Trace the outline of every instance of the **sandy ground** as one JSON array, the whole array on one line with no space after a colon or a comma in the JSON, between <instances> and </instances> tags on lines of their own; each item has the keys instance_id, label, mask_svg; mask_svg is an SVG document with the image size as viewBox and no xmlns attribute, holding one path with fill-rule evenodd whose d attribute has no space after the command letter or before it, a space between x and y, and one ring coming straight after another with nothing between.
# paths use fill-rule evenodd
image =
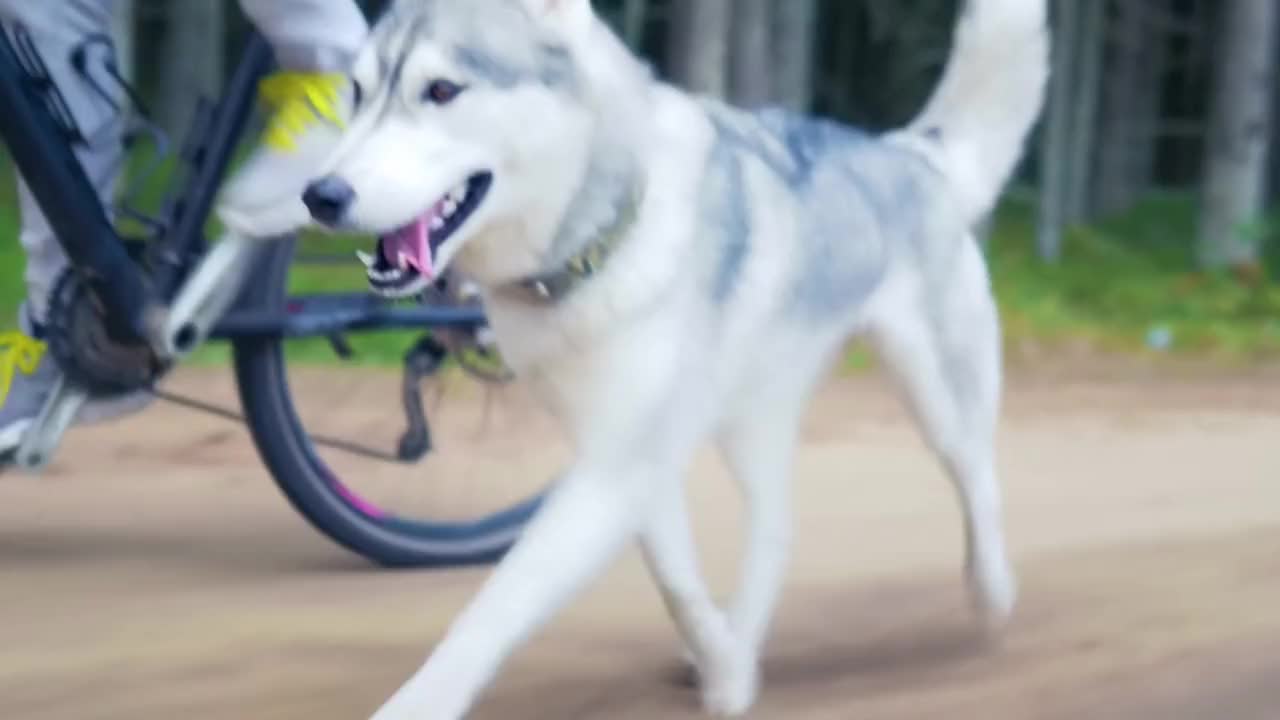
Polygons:
<instances>
[{"instance_id":1,"label":"sandy ground","mask_svg":"<svg viewBox=\"0 0 1280 720\"><path fill-rule=\"evenodd\" d=\"M753 717L839 719L973 718L1266 719L1280 718L1280 395L1275 378L1201 378L1172 380L1014 378L1000 441L1011 539L1023 586L1017 618L999 644L980 641L966 606L960 578L959 518L950 489L894 401L872 380L834 381L816 402L797 469L799 531L795 566L766 663L764 697ZM8 720L362 719L412 671L482 579L484 572L382 573L337 549L306 526L278 496L239 427L172 407L158 407L134 420L77 433L47 477L0 476L0 718ZM676 682L675 637L633 553L512 660L474 718L642 720L698 717L696 698ZM693 492L704 559L718 589L728 588L736 562L737 505L715 461L700 463ZM467 479L482 488L486 473L523 473L550 462L548 431L536 423L502 435L501 458ZM196 371L178 377L175 387L230 398L224 376ZM327 377L313 374L299 388L317 396L339 392ZM362 416L381 417L381 407L369 403ZM361 397L345 388L345 403Z\"/></svg>"}]
</instances>

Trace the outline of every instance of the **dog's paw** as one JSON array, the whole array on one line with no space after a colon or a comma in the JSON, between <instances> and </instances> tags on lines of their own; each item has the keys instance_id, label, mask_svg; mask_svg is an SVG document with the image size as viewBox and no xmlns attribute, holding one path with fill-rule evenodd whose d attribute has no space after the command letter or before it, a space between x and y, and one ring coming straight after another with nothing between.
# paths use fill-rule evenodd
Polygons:
<instances>
[{"instance_id":1,"label":"dog's paw","mask_svg":"<svg viewBox=\"0 0 1280 720\"><path fill-rule=\"evenodd\" d=\"M692 651L686 647L681 649L678 664L673 668L669 679L672 685L683 688L697 688L700 684L700 674L696 658Z\"/></svg>"},{"instance_id":2,"label":"dog's paw","mask_svg":"<svg viewBox=\"0 0 1280 720\"><path fill-rule=\"evenodd\" d=\"M708 714L717 717L739 717L745 715L755 703L759 690L759 668L756 654L744 644L736 643L734 647L727 650L696 669L704 708Z\"/></svg>"}]
</instances>

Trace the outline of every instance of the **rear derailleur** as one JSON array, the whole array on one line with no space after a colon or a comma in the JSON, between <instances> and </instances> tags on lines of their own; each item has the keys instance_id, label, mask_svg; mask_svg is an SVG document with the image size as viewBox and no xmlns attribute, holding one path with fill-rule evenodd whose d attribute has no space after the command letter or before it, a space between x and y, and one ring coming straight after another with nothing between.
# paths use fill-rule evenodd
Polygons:
<instances>
[{"instance_id":1,"label":"rear derailleur","mask_svg":"<svg viewBox=\"0 0 1280 720\"><path fill-rule=\"evenodd\" d=\"M468 375L488 385L504 385L514 381L514 375L501 358L491 331L486 325L460 328L438 328L423 336L405 355L402 382L402 402L406 415L407 429L400 439L397 452L400 460L407 463L420 461L432 448L429 428L422 400L422 381L439 373L451 358ZM455 277L446 276L427 290L421 299L425 303L464 305L479 304L479 294Z\"/></svg>"}]
</instances>

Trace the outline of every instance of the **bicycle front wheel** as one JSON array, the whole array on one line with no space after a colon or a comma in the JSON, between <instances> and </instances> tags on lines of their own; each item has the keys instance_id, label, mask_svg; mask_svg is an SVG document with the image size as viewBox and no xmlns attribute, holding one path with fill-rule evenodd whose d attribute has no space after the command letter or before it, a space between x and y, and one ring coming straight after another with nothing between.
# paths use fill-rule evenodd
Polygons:
<instances>
[{"instance_id":1,"label":"bicycle front wheel","mask_svg":"<svg viewBox=\"0 0 1280 720\"><path fill-rule=\"evenodd\" d=\"M430 382L462 385L461 396L443 404L443 414L431 412L433 451L418 463L373 460L325 441L336 436L367 445L393 447L405 417L400 399L405 388L398 354L387 348L411 346L421 333L378 333L359 334L339 341L353 353L343 360L330 355L316 363L317 353L327 351L328 341L241 337L233 341L234 367L242 405L258 452L286 498L315 528L342 546L378 564L391 567L439 567L495 562L509 549L538 508L545 483L557 461L552 443L536 439L556 434L529 404L504 402L502 427L495 427L475 385L459 378L460 372ZM316 270L300 269L294 241L282 241L265 254L241 306L269 311L288 307L290 288L317 282ZM364 283L348 264L340 269L342 282ZM333 276L323 282L331 290Z\"/></svg>"}]
</instances>

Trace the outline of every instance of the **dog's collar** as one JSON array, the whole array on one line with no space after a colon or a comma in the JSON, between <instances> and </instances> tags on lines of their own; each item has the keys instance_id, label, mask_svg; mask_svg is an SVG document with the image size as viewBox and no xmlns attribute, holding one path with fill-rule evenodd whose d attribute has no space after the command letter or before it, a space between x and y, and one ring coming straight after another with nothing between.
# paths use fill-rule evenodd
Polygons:
<instances>
[{"instance_id":1,"label":"dog's collar","mask_svg":"<svg viewBox=\"0 0 1280 720\"><path fill-rule=\"evenodd\" d=\"M580 286L600 272L627 236L638 218L644 195L643 183L637 183L632 188L625 203L619 210L613 222L604 228L599 233L586 247L566 260L558 269L534 275L513 283L512 288L542 304L554 304L564 299Z\"/></svg>"}]
</instances>

